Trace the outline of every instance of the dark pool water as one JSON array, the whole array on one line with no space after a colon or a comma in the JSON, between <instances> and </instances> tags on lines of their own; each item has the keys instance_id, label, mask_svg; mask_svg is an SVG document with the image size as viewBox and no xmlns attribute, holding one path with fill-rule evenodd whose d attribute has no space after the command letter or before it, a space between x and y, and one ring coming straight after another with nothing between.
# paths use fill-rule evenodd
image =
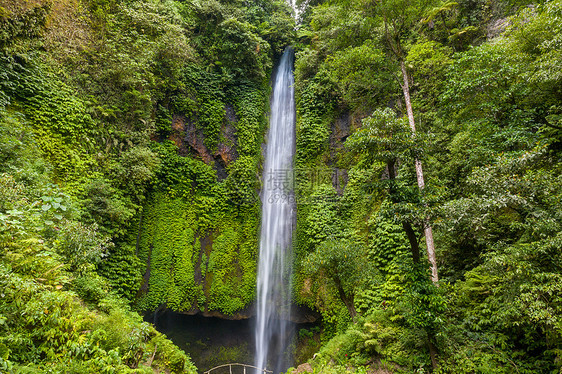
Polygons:
<instances>
[{"instance_id":1,"label":"dark pool water","mask_svg":"<svg viewBox=\"0 0 562 374\"><path fill-rule=\"evenodd\" d=\"M157 330L167 335L173 342L190 355L193 361L201 373L213 367L226 363L237 362L249 364L253 364L254 340L254 320L228 320L211 317L185 315L168 311L163 311L148 316L144 319L154 324Z\"/></svg>"},{"instance_id":2,"label":"dark pool water","mask_svg":"<svg viewBox=\"0 0 562 374\"><path fill-rule=\"evenodd\" d=\"M255 345L254 331L255 327L255 318L243 320L228 320L212 317L205 317L198 315L186 315L166 310L145 316L145 320L154 324L155 328L169 337L176 345L189 354L200 373L216 366L228 363L240 363L254 365ZM298 356L303 347L300 330L312 328L315 324L295 324L289 333L288 341L292 342L284 351L288 358L287 362L291 365L295 364L293 358ZM213 372L213 374L230 374L229 368ZM232 374L243 374L243 368L233 368ZM249 370L246 374L255 374Z\"/></svg>"}]
</instances>

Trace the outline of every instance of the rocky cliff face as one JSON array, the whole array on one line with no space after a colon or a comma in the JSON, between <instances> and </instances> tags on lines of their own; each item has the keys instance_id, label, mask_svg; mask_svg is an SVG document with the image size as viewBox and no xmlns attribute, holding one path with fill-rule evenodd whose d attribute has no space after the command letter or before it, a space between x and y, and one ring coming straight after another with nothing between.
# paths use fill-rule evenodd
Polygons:
<instances>
[{"instance_id":1,"label":"rocky cliff face","mask_svg":"<svg viewBox=\"0 0 562 374\"><path fill-rule=\"evenodd\" d=\"M237 117L234 108L229 105L225 105L225 111L226 115L221 125L219 139L216 151L211 151L205 144L205 136L203 130L197 127L197 118L190 118L183 115L174 115L172 121L170 139L178 146L180 155L194 157L200 159L207 164L212 165L217 172L217 176L220 181L227 177L227 166L238 159L236 129Z\"/></svg>"},{"instance_id":2,"label":"rocky cliff face","mask_svg":"<svg viewBox=\"0 0 562 374\"><path fill-rule=\"evenodd\" d=\"M205 208L211 217L219 218L213 211L221 209L220 202L204 196L210 191L197 191L195 196L188 196L185 202L176 195L156 194L146 207L141 232L141 258L146 259L147 267L140 298L148 300L148 304L140 307L148 311L171 309L178 313L234 320L250 319L255 316L255 307L253 299L255 290L255 266L258 254L259 204L244 207L244 211L229 212L225 221L202 223L208 219L201 216L199 204L217 204ZM200 128L197 116L173 114L168 139L177 144L179 157L201 161L216 170L217 184L229 177L226 187L230 184L229 167L244 159L239 143L238 131L243 124L233 105L225 105L217 143L214 149L210 149L204 130ZM305 306L293 305L290 320L296 323L310 323L318 320L319 314ZM350 130L351 121L346 117L334 124L333 141L340 149ZM203 195L203 200L198 200L198 195Z\"/></svg>"},{"instance_id":3,"label":"rocky cliff face","mask_svg":"<svg viewBox=\"0 0 562 374\"><path fill-rule=\"evenodd\" d=\"M345 151L345 142L351 133L361 126L361 120L367 116L365 112L356 113L344 112L335 118L331 124L328 152L326 165L334 169L333 187L339 195L342 195L348 180L347 168L341 166L340 160Z\"/></svg>"},{"instance_id":4,"label":"rocky cliff face","mask_svg":"<svg viewBox=\"0 0 562 374\"><path fill-rule=\"evenodd\" d=\"M212 317L230 320L246 320L255 317L255 305L251 303L251 305L233 314L227 314L214 310L209 311L196 308L189 310L181 311L180 314L193 315L200 315L206 317ZM315 323L320 317L319 313L306 306L297 305L293 305L291 309L290 320L291 322L299 324L304 323ZM161 308L165 310L165 307Z\"/></svg>"}]
</instances>

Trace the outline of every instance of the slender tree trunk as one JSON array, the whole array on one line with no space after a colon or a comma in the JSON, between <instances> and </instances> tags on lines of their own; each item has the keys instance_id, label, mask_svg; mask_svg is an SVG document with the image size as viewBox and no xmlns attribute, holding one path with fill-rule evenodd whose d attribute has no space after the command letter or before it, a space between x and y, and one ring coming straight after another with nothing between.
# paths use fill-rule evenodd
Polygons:
<instances>
[{"instance_id":1,"label":"slender tree trunk","mask_svg":"<svg viewBox=\"0 0 562 374\"><path fill-rule=\"evenodd\" d=\"M428 258L431 265L432 277L432 281L437 284L438 280L438 273L432 229L427 218L424 221L424 231L426 242ZM412 134L416 133L414 117L410 97L409 82L408 75L404 61L400 58L400 64L403 77L403 82L402 86L408 118ZM415 166L418 186L421 191L425 188L425 183L423 174L422 163L416 156L415 161Z\"/></svg>"},{"instance_id":2,"label":"slender tree trunk","mask_svg":"<svg viewBox=\"0 0 562 374\"><path fill-rule=\"evenodd\" d=\"M402 222L403 228L405 232L410 243L410 247L412 255L413 261L416 265L420 262L420 257L419 244L415 233L410 223L406 222Z\"/></svg>"},{"instance_id":3,"label":"slender tree trunk","mask_svg":"<svg viewBox=\"0 0 562 374\"><path fill-rule=\"evenodd\" d=\"M432 342L430 338L428 341L430 356L431 361L433 370L436 370L438 366L437 357L437 350L433 343Z\"/></svg>"},{"instance_id":4,"label":"slender tree trunk","mask_svg":"<svg viewBox=\"0 0 562 374\"><path fill-rule=\"evenodd\" d=\"M336 284L336 287L338 291L340 298L344 303L346 306L351 317L353 322L355 323L357 313L354 307L354 298L352 294L350 298L347 296L344 290L340 280L338 276L336 275L333 279Z\"/></svg>"}]
</instances>

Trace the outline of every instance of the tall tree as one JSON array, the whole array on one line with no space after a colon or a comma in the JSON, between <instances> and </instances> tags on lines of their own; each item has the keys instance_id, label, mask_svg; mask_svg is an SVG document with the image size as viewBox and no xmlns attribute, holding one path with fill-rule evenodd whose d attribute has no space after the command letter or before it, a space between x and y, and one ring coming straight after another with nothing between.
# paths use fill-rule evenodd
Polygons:
<instances>
[{"instance_id":1,"label":"tall tree","mask_svg":"<svg viewBox=\"0 0 562 374\"><path fill-rule=\"evenodd\" d=\"M397 62L400 68L401 79L397 79L402 89L409 124L413 137L416 133L416 128L413 110L410 97L410 76L405 62L407 55L407 51L403 46L405 41L412 38L417 25L422 21L423 17L435 2L434 0L383 0L368 4L377 16L381 18L383 29L383 33L382 38L389 58ZM438 272L432 228L427 217L424 221L424 229L428 258L431 265L432 279L434 283L438 283ZM421 160L416 155L415 160L415 167L418 187L422 191L425 187L425 182Z\"/></svg>"},{"instance_id":2,"label":"tall tree","mask_svg":"<svg viewBox=\"0 0 562 374\"><path fill-rule=\"evenodd\" d=\"M384 162L386 166L386 172L388 179L388 190L390 200L394 203L399 203L403 198L398 190L396 180L397 175L396 171L399 160L406 158L414 144L415 140L411 135L411 131L409 130L404 118L397 118L396 114L390 107L383 110L378 109L373 112L372 115L364 119L361 128L351 135L346 143L347 146L358 151L367 150L374 160ZM418 238L410 220L402 220L402 226L407 236L413 261L417 264L420 262L420 251Z\"/></svg>"}]
</instances>

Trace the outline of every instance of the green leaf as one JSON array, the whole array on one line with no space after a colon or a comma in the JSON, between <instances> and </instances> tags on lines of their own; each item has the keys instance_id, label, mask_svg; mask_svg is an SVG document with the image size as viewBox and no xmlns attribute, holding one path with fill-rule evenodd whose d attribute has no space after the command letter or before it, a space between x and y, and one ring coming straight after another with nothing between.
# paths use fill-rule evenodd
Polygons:
<instances>
[{"instance_id":1,"label":"green leaf","mask_svg":"<svg viewBox=\"0 0 562 374\"><path fill-rule=\"evenodd\" d=\"M46 211L50 209L51 207L51 205L49 204L45 204L43 205L42 205L41 209L44 211Z\"/></svg>"}]
</instances>

